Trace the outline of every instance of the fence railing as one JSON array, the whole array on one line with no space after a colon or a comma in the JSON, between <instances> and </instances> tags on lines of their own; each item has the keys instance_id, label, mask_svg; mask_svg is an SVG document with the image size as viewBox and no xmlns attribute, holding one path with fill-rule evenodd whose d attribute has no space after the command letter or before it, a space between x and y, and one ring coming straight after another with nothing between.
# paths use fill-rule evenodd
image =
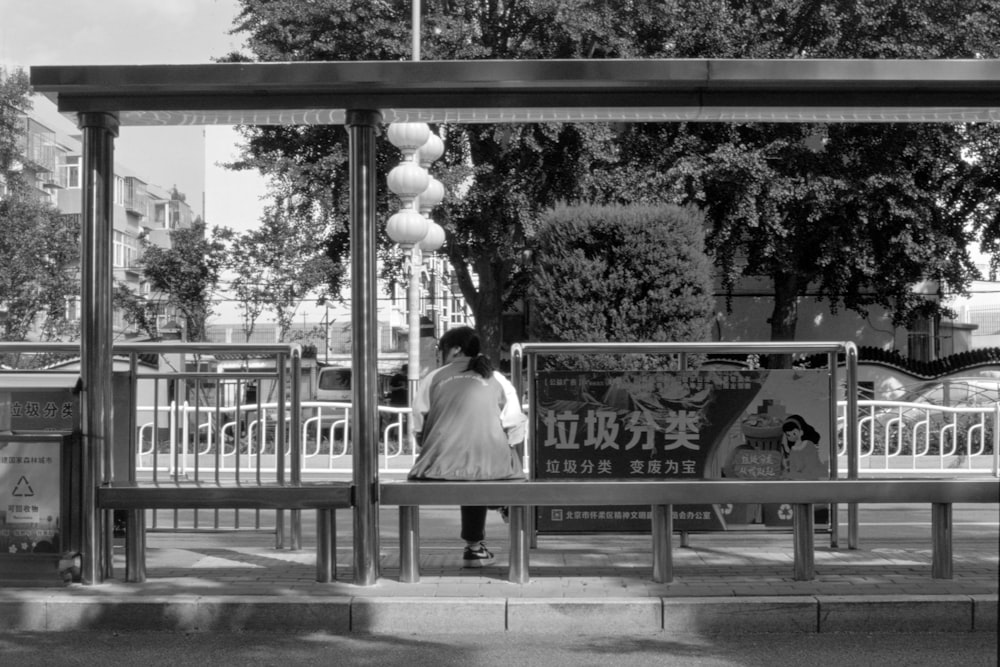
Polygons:
<instances>
[{"instance_id":1,"label":"fence railing","mask_svg":"<svg viewBox=\"0 0 1000 667\"><path fill-rule=\"evenodd\" d=\"M229 483L296 483L303 479L351 478L353 471L350 403L318 401L302 390L294 345L146 344L116 345L116 407L128 412L127 419L116 421L115 451L104 471L105 477L137 476L155 480L176 479ZM858 401L858 473L864 475L903 473L909 475L1000 474L1000 404L968 409L883 401ZM380 473L406 473L415 461L416 451L407 438L408 407L379 406L380 419L378 468ZM0 344L0 353L67 355L79 350L73 344ZM846 402L838 404L840 472L847 471ZM46 375L36 370L18 381L28 384ZM180 528L176 511L169 528ZM232 360L225 369L217 361L224 357ZM210 523L215 530L221 528L217 516ZM525 469L532 448L525 447ZM0 373L0 389L4 386L6 373ZM252 525L262 525L259 514ZM74 373L72 365L60 371ZM150 526L159 527L155 515Z\"/></svg>"},{"instance_id":2,"label":"fence railing","mask_svg":"<svg viewBox=\"0 0 1000 667\"><path fill-rule=\"evenodd\" d=\"M952 407L920 403L868 400L859 400L857 417L858 471L860 475L906 474L911 475L971 474L1000 476L1000 403L974 407ZM838 455L846 461L848 457L846 431L848 421L846 401L838 402Z\"/></svg>"},{"instance_id":3,"label":"fence railing","mask_svg":"<svg viewBox=\"0 0 1000 667\"><path fill-rule=\"evenodd\" d=\"M199 529L198 511L212 512L212 530L241 528L238 511L255 511L254 528L261 529L261 514L266 513L266 530L274 530L279 548L284 542L284 511L292 512L292 549L301 543L301 502L288 503L288 491L297 491L305 475L344 475L358 486L351 433L351 404L317 401L303 391L301 350L297 345L145 344L116 345L114 438L108 447L99 447L88 466L101 472L94 479L99 490L114 491L119 483L135 487L141 474L154 483L145 489L174 485L176 505L134 504L125 508L143 519L138 535L146 529L142 511L154 513L152 526L157 527L155 506L173 513L173 530ZM848 458L847 476L871 473L1000 474L1000 403L986 408L951 408L922 404L856 401L852 390L849 402L829 406L831 420L840 422L839 438L832 432L827 442L840 441L837 455ZM416 454L406 440L408 408L380 406L379 471L407 472ZM0 353L56 355L71 352L73 345L0 344ZM830 368L835 370L834 349L846 348L848 360L857 359L850 344L817 343L794 348L812 351L813 347L831 352ZM218 491L208 504L192 505L181 502L188 489ZM21 381L21 388L37 380L36 375L16 380L0 371L0 394ZM236 510L232 526L220 526L219 512L223 507ZM109 531L103 530L103 556L108 567L112 552ZM285 496L261 506L256 500L275 489ZM236 490L246 496L248 490L259 492L247 502L232 503ZM646 353L649 344L622 345L625 352ZM856 382L856 361L848 364L848 386ZM759 343L761 352L777 352L786 347ZM178 507L195 515L180 525ZM719 348L692 344L689 353ZM848 533L851 549L856 545L856 528ZM830 374L831 392L836 385L836 370ZM109 521L111 504L101 518ZM224 368L221 359L237 360ZM71 366L62 369L64 375L74 373ZM656 344L671 352L672 344ZM515 377L524 369L515 363ZM182 479L196 484L174 484Z\"/></svg>"},{"instance_id":4,"label":"fence railing","mask_svg":"<svg viewBox=\"0 0 1000 667\"><path fill-rule=\"evenodd\" d=\"M859 475L894 474L920 475L957 474L998 474L998 441L1000 434L1000 404L977 407L952 407L891 401L860 400L858 417ZM202 472L273 474L277 469L276 434L278 403L273 402L240 406L226 406L215 412L187 403L162 407L172 419L165 438L157 441L153 406L138 407L137 472L190 476L197 465ZM301 404L301 473L306 476L350 476L352 472L351 403L304 400ZM398 473L409 471L417 454L406 438L410 409L405 407L380 406L379 472ZM838 456L843 460L837 469L846 474L847 446L843 431L846 426L846 403L838 403ZM290 458L292 437L285 437L285 458Z\"/></svg>"},{"instance_id":5,"label":"fence railing","mask_svg":"<svg viewBox=\"0 0 1000 667\"><path fill-rule=\"evenodd\" d=\"M278 402L220 407L217 411L188 403L172 403L165 406L140 406L137 410L136 473L190 477L197 468L200 475L218 473L229 475L245 473L272 475L278 468ZM351 434L351 403L303 400L300 407L300 427L297 440L300 444L301 474L305 476L351 475L354 443ZM414 463L416 454L406 435L410 411L407 407L380 406L379 470L384 473L407 472ZM290 463L293 438L286 430L282 456ZM166 412L169 420L166 428L158 427L155 417L158 412ZM286 413L293 408L285 404ZM286 429L291 420L285 418Z\"/></svg>"}]
</instances>

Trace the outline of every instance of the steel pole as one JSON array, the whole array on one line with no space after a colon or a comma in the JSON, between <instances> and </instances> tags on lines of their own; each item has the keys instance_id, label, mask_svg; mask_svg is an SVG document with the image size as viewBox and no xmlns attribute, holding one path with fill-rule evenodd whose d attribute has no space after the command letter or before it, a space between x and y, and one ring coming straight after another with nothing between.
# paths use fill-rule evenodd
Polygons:
<instances>
[{"instance_id":1,"label":"steel pole","mask_svg":"<svg viewBox=\"0 0 1000 667\"><path fill-rule=\"evenodd\" d=\"M838 431L837 426L839 411L837 398L838 386L838 354L831 351L828 355L829 381L829 427L828 431L829 453L829 469L828 479L835 480L839 478L838 461ZM839 512L837 503L830 503L828 510L828 520L830 528L830 548L837 548L839 544ZM846 415L845 416L845 425L847 424Z\"/></svg>"},{"instance_id":2,"label":"steel pole","mask_svg":"<svg viewBox=\"0 0 1000 667\"><path fill-rule=\"evenodd\" d=\"M354 525L354 584L372 587L379 577L378 502L378 414L377 353L378 347L376 301L376 226L375 214L376 174L375 147L376 131L381 119L380 112L369 110L349 110L345 116L349 139L349 176L352 324L352 396L353 400L352 427L354 450L352 469L355 489Z\"/></svg>"},{"instance_id":3,"label":"steel pole","mask_svg":"<svg viewBox=\"0 0 1000 667\"><path fill-rule=\"evenodd\" d=\"M932 503L932 577L936 579L953 579L953 556L952 552L953 538L953 526L952 507L951 503Z\"/></svg>"},{"instance_id":4,"label":"steel pole","mask_svg":"<svg viewBox=\"0 0 1000 667\"><path fill-rule=\"evenodd\" d=\"M412 414L418 384L421 376L420 369L420 318L419 314L420 270L422 259L420 248L416 245L409 249L403 251L407 253L406 262L406 275L408 280L406 298L408 328L407 339L407 377L408 399ZM414 428L414 421L412 417L407 420L407 436L415 452L416 442Z\"/></svg>"},{"instance_id":5,"label":"steel pole","mask_svg":"<svg viewBox=\"0 0 1000 667\"><path fill-rule=\"evenodd\" d=\"M859 478L859 459L858 398L857 394L858 372L858 352L856 346L852 343L846 343L845 348L846 374L846 402L847 410L845 427L847 442L847 449L848 479L855 480ZM859 536L859 509L857 503L848 503L848 549L857 549Z\"/></svg>"},{"instance_id":6,"label":"steel pole","mask_svg":"<svg viewBox=\"0 0 1000 667\"><path fill-rule=\"evenodd\" d=\"M412 22L411 33L411 57L412 61L419 61L421 58L421 4L420 0L412 0L411 9L411 18Z\"/></svg>"},{"instance_id":7,"label":"steel pole","mask_svg":"<svg viewBox=\"0 0 1000 667\"><path fill-rule=\"evenodd\" d=\"M302 459L301 394L302 370L302 347L296 344L291 353L291 373L290 396L291 411L289 421L290 461L290 482L292 486L301 486ZM294 509L290 514L290 549L295 550L301 550L302 524L301 510Z\"/></svg>"},{"instance_id":8,"label":"steel pole","mask_svg":"<svg viewBox=\"0 0 1000 667\"><path fill-rule=\"evenodd\" d=\"M111 478L110 444L112 437L112 351L113 329L112 304L112 248L113 226L114 140L118 133L119 122L116 115L103 112L79 113L78 123L83 135L83 158L81 220L81 373L82 389L80 399L82 435L81 477L82 499L82 580L85 585L103 582L102 564L104 556L101 513L96 502L97 487Z\"/></svg>"}]
</instances>

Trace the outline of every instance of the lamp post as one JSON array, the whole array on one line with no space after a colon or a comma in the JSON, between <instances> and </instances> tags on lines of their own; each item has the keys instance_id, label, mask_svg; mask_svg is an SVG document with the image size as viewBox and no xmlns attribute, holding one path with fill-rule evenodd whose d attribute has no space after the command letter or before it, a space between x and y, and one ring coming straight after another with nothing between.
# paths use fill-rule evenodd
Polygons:
<instances>
[{"instance_id":1,"label":"lamp post","mask_svg":"<svg viewBox=\"0 0 1000 667\"><path fill-rule=\"evenodd\" d=\"M444 243L444 230L425 215L443 200L444 186L428 174L427 168L444 153L443 141L423 123L394 123L389 125L387 134L390 142L404 154L401 162L389 172L387 179L390 190L401 199L401 209L387 220L387 232L390 238L400 246L404 257L404 275L407 281L406 299L408 330L407 348L408 354L407 379L408 397L411 410L420 374L420 358L419 275L423 252L433 253ZM409 438L414 443L413 422L412 418L409 422Z\"/></svg>"}]
</instances>

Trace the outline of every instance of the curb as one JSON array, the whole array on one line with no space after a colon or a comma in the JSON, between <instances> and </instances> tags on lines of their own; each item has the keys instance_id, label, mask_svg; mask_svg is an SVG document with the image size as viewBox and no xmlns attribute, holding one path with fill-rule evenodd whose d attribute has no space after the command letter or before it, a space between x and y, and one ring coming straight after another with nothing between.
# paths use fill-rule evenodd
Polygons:
<instances>
[{"instance_id":1,"label":"curb","mask_svg":"<svg viewBox=\"0 0 1000 667\"><path fill-rule=\"evenodd\" d=\"M868 633L922 632L996 632L998 595L778 596L735 598L550 598L378 597L171 596L125 599L84 596L68 597L41 593L11 593L0 595L0 632L121 631L152 630L182 632L257 632L355 634L461 634L508 633L637 636L656 634L730 634L863 632Z\"/></svg>"}]
</instances>

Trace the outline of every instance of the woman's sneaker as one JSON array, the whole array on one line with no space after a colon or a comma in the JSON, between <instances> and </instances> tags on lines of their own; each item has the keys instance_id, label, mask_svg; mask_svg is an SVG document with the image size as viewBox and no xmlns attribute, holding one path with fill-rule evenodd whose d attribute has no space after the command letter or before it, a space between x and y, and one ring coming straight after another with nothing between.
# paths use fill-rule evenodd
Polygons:
<instances>
[{"instance_id":1,"label":"woman's sneaker","mask_svg":"<svg viewBox=\"0 0 1000 667\"><path fill-rule=\"evenodd\" d=\"M494 556L486 547L484 543L480 543L475 547L466 546L463 555L463 567L468 568L480 568L494 563Z\"/></svg>"}]
</instances>

